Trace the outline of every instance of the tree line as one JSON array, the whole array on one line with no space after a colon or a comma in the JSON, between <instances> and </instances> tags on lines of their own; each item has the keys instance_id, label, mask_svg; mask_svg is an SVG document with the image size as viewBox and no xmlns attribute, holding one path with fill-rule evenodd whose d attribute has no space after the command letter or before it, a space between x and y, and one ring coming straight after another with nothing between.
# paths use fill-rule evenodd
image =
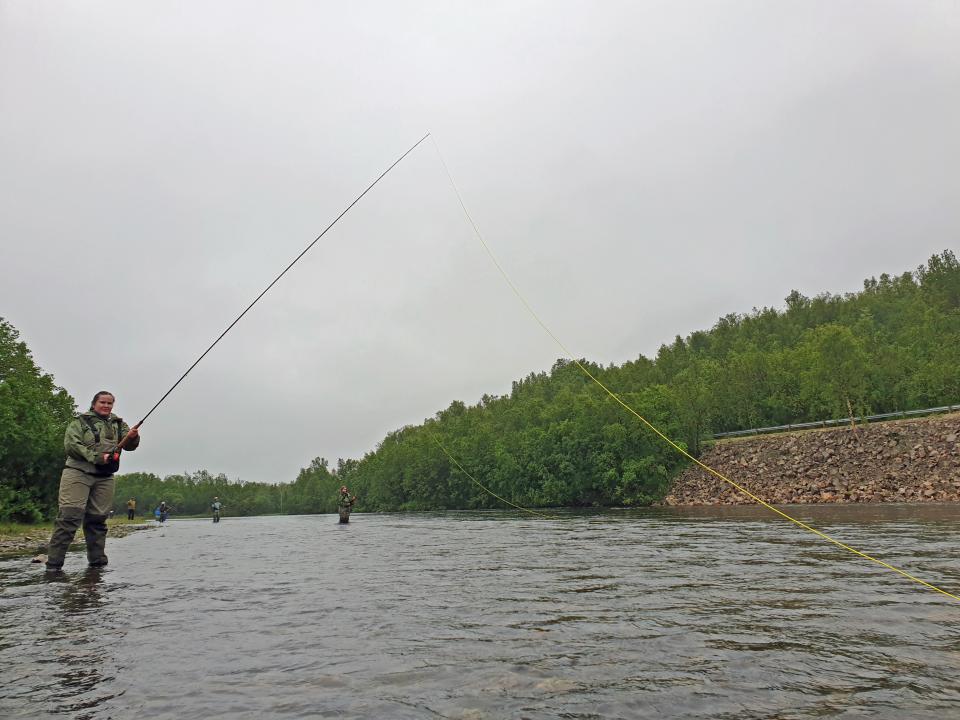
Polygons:
<instances>
[{"instance_id":1,"label":"tree line","mask_svg":"<svg viewBox=\"0 0 960 720\"><path fill-rule=\"evenodd\" d=\"M809 298L792 290L784 306L722 316L714 326L661 346L656 356L605 367L584 359L578 361L625 402L696 456L712 433L960 402L960 263L948 249L911 272L866 279L860 292ZM129 495L151 510L161 499L187 515L204 514L214 494L223 501L229 515L334 512L338 486L345 483L359 496L358 510L480 509L503 506L490 492L523 506L643 505L658 500L686 461L590 381L574 363L561 359L547 372L532 373L514 382L510 394L484 397L471 406L457 400L421 424L394 430L361 459L340 459L335 467L318 457L291 482L280 485L235 481L203 471L160 477L145 472L118 476L117 509L122 510ZM0 519L36 520L53 509L62 458L62 429L76 410L74 400L35 364L13 326L0 319Z\"/></svg>"},{"instance_id":2,"label":"tree line","mask_svg":"<svg viewBox=\"0 0 960 720\"><path fill-rule=\"evenodd\" d=\"M137 502L136 514L150 519L160 502L166 502L174 517L210 515L212 499L216 496L223 505L223 515L244 516L275 514L310 514L335 512L339 484L336 477L327 471L327 460L318 459L293 482L274 484L229 479L223 473L214 475L204 470L160 477L151 473L136 473L118 474L114 507L117 513L126 513L127 499L134 498Z\"/></svg>"}]
</instances>

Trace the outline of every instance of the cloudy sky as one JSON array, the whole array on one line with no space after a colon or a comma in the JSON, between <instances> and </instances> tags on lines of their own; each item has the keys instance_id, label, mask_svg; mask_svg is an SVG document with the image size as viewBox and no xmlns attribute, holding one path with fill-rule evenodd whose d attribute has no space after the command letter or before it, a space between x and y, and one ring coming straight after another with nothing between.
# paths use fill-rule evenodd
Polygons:
<instances>
[{"instance_id":1,"label":"cloudy sky","mask_svg":"<svg viewBox=\"0 0 960 720\"><path fill-rule=\"evenodd\" d=\"M960 245L960 5L954 1L654 2L168 2L0 0L0 315L16 326L42 366L83 405L101 387L115 391L121 416L138 420L259 291L386 167L426 132L431 132L488 243L536 310L575 354L606 364L655 354L661 343L713 325L720 315L782 305L786 294L857 291L865 277L913 269L934 253ZM561 352L524 311L474 238L430 142L413 153L352 210L211 353L143 426L144 445L123 467L163 474L204 468L246 480L289 481L314 457L360 457L392 430L421 421L452 402L508 392L512 380L550 367Z\"/></svg>"}]
</instances>

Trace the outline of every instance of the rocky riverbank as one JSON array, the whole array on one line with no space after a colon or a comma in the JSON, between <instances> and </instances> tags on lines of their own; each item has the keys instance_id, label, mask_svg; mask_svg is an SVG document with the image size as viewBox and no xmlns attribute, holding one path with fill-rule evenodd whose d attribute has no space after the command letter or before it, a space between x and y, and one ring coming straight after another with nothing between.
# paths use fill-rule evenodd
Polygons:
<instances>
[{"instance_id":1,"label":"rocky riverbank","mask_svg":"<svg viewBox=\"0 0 960 720\"><path fill-rule=\"evenodd\" d=\"M700 460L764 500L773 504L821 503L960 502L960 413L862 426L763 436L719 442L704 452ZM663 505L714 505L747 504L755 502L727 483L695 465L676 478Z\"/></svg>"},{"instance_id":2,"label":"rocky riverbank","mask_svg":"<svg viewBox=\"0 0 960 720\"><path fill-rule=\"evenodd\" d=\"M22 555L32 555L46 552L52 529L52 525L39 525L37 526L20 526L17 531L0 535L0 557L8 557ZM124 537L138 530L148 529L152 527L151 523L129 524L125 521L115 524L112 520L109 524L108 538L115 538ZM80 542L73 544L72 549L83 545L82 531L76 535Z\"/></svg>"}]
</instances>

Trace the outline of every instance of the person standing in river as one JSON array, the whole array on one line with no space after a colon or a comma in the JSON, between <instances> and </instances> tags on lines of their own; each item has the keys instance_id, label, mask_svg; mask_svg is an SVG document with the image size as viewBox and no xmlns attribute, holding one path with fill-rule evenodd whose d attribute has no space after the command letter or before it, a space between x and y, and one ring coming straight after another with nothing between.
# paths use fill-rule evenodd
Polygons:
<instances>
[{"instance_id":1,"label":"person standing in river","mask_svg":"<svg viewBox=\"0 0 960 720\"><path fill-rule=\"evenodd\" d=\"M130 436L124 448L131 451L138 447L140 440L138 430L130 428L123 420L112 413L115 397L109 391L100 391L94 397L89 410L76 417L67 424L64 440L66 459L60 482L58 498L58 512L48 549L46 569L55 573L62 569L66 553L78 529L82 526L87 548L87 557L90 567L104 567L108 561L105 551L107 531L106 521L113 503L115 484L113 476L119 466L118 446L122 438Z\"/></svg>"},{"instance_id":2,"label":"person standing in river","mask_svg":"<svg viewBox=\"0 0 960 720\"><path fill-rule=\"evenodd\" d=\"M219 500L218 496L215 496L211 505L211 509L214 523L219 523L223 506Z\"/></svg>"},{"instance_id":3,"label":"person standing in river","mask_svg":"<svg viewBox=\"0 0 960 720\"><path fill-rule=\"evenodd\" d=\"M339 494L338 503L339 523L349 523L349 519L352 508L356 500L355 496L351 496L346 486L341 486Z\"/></svg>"}]
</instances>

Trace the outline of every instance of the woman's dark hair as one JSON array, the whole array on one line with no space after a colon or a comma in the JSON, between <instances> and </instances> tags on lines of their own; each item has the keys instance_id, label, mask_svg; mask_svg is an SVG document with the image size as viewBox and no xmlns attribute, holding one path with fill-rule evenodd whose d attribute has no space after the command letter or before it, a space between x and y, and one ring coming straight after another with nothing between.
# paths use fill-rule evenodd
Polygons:
<instances>
[{"instance_id":1,"label":"woman's dark hair","mask_svg":"<svg viewBox=\"0 0 960 720\"><path fill-rule=\"evenodd\" d=\"M102 390L95 394L92 401L91 400L90 410L93 411L95 407L97 401L101 396L105 395L109 395L115 399L114 394L108 391Z\"/></svg>"}]
</instances>

